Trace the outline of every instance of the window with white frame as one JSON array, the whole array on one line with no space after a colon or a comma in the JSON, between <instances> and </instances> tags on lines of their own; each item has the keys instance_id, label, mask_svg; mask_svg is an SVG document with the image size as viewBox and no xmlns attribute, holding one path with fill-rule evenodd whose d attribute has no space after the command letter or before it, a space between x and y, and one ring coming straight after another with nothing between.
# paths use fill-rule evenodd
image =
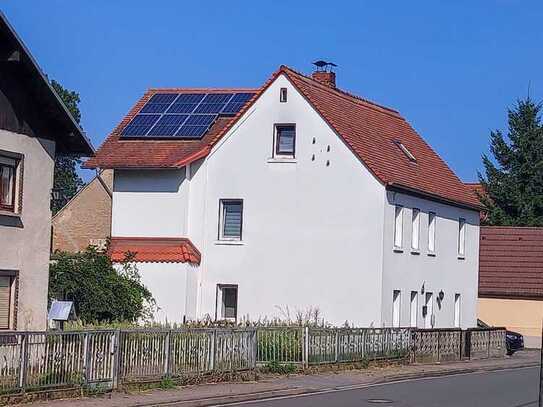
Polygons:
<instances>
[{"instance_id":1,"label":"window with white frame","mask_svg":"<svg viewBox=\"0 0 543 407\"><path fill-rule=\"evenodd\" d=\"M399 205L395 205L395 211L394 234L394 248L398 249L402 248L403 242L403 207Z\"/></svg>"},{"instance_id":2,"label":"window with white frame","mask_svg":"<svg viewBox=\"0 0 543 407\"><path fill-rule=\"evenodd\" d=\"M275 157L291 158L295 158L296 131L296 126L293 124L275 124L275 130L274 153Z\"/></svg>"},{"instance_id":3,"label":"window with white frame","mask_svg":"<svg viewBox=\"0 0 543 407\"><path fill-rule=\"evenodd\" d=\"M412 208L412 232L411 247L413 251L418 251L419 249L420 243L419 245L420 237L420 210L416 208Z\"/></svg>"},{"instance_id":4,"label":"window with white frame","mask_svg":"<svg viewBox=\"0 0 543 407\"><path fill-rule=\"evenodd\" d=\"M238 286L230 284L218 284L217 289L217 305L216 309L217 319L228 320L237 320L238 298Z\"/></svg>"},{"instance_id":5,"label":"window with white frame","mask_svg":"<svg viewBox=\"0 0 543 407\"><path fill-rule=\"evenodd\" d=\"M219 238L219 240L233 240L242 241L243 210L243 200L239 199L221 199L220 202Z\"/></svg>"},{"instance_id":6,"label":"window with white frame","mask_svg":"<svg viewBox=\"0 0 543 407\"><path fill-rule=\"evenodd\" d=\"M461 300L461 296L459 293L455 294L454 313L454 327L460 327L460 320Z\"/></svg>"},{"instance_id":7,"label":"window with white frame","mask_svg":"<svg viewBox=\"0 0 543 407\"><path fill-rule=\"evenodd\" d=\"M417 327L418 297L418 292L416 291L411 291L410 306L410 326L413 327Z\"/></svg>"},{"instance_id":8,"label":"window with white frame","mask_svg":"<svg viewBox=\"0 0 543 407\"><path fill-rule=\"evenodd\" d=\"M431 253L435 253L435 248L436 226L436 214L433 212L429 212L428 217L428 252Z\"/></svg>"},{"instance_id":9,"label":"window with white frame","mask_svg":"<svg viewBox=\"0 0 543 407\"><path fill-rule=\"evenodd\" d=\"M287 97L288 93L287 88L280 88L280 102L282 103L286 103L287 101Z\"/></svg>"},{"instance_id":10,"label":"window with white frame","mask_svg":"<svg viewBox=\"0 0 543 407\"><path fill-rule=\"evenodd\" d=\"M399 290L393 290L393 305L392 326L395 327L399 327L400 325L401 302L401 291Z\"/></svg>"},{"instance_id":11,"label":"window with white frame","mask_svg":"<svg viewBox=\"0 0 543 407\"><path fill-rule=\"evenodd\" d=\"M0 210L15 212L16 208L16 187L17 169L19 160L9 157L0 155Z\"/></svg>"},{"instance_id":12,"label":"window with white frame","mask_svg":"<svg viewBox=\"0 0 543 407\"><path fill-rule=\"evenodd\" d=\"M460 218L458 224L458 254L461 258L465 256L465 247L466 221L464 218Z\"/></svg>"}]
</instances>

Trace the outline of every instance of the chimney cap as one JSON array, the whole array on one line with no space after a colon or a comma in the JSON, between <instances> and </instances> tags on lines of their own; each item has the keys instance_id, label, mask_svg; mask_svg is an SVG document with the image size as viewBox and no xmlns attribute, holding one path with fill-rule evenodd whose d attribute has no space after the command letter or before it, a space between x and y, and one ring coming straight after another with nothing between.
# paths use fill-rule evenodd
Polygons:
<instances>
[{"instance_id":1,"label":"chimney cap","mask_svg":"<svg viewBox=\"0 0 543 407\"><path fill-rule=\"evenodd\" d=\"M312 63L317 67L317 71L321 70L322 71L326 71L331 72L333 67L337 67L337 65L336 64L332 62L328 62L323 60L318 60Z\"/></svg>"}]
</instances>

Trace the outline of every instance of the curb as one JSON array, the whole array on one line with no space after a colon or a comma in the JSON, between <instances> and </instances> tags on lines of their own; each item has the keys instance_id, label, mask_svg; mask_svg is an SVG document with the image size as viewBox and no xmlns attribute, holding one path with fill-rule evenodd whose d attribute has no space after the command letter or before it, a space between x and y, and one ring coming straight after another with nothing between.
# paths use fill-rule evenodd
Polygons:
<instances>
[{"instance_id":1,"label":"curb","mask_svg":"<svg viewBox=\"0 0 543 407\"><path fill-rule=\"evenodd\" d=\"M451 375L488 372L526 368L533 367L538 367L540 363L532 362L510 366L497 366L449 369L442 371L434 371L409 373L392 375L364 383L346 386L337 386L330 388L289 388L247 393L238 395L220 396L215 396L202 399L195 399L147 403L130 404L130 407L162 407L171 406L194 407L208 407L224 404L264 400L282 397L317 394L333 391L345 391L365 388L366 387L381 384L392 383L404 380L430 378L437 378Z\"/></svg>"}]
</instances>

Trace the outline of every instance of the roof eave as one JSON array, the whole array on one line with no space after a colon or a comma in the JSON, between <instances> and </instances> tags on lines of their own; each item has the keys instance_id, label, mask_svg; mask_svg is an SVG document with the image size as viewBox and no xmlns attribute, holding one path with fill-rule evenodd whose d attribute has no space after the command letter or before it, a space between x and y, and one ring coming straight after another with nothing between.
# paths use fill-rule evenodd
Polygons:
<instances>
[{"instance_id":1,"label":"roof eave","mask_svg":"<svg viewBox=\"0 0 543 407\"><path fill-rule=\"evenodd\" d=\"M64 114L60 115L66 120L67 127L71 128L74 136L79 138L78 143L81 148L74 148L69 152L80 154L84 156L94 156L95 150L90 141L81 127L75 120L58 95L32 55L22 40L7 19L7 18L0 10L0 19L3 23L30 63L31 68L37 75L39 80L43 82L47 86L57 108ZM71 136L62 136L66 138ZM66 145L72 144L71 142Z\"/></svg>"},{"instance_id":2,"label":"roof eave","mask_svg":"<svg viewBox=\"0 0 543 407\"><path fill-rule=\"evenodd\" d=\"M451 199L424 191L419 190L415 188L410 187L400 184L392 182L386 183L386 188L394 191L403 192L420 197L442 203L475 211L479 212L485 209L482 207L483 206Z\"/></svg>"}]
</instances>

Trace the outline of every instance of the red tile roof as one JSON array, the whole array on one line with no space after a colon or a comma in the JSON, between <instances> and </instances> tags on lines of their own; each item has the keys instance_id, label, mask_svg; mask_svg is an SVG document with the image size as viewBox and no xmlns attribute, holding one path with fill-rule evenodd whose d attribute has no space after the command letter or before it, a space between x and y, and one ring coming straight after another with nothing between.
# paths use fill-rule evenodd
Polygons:
<instances>
[{"instance_id":1,"label":"red tile roof","mask_svg":"<svg viewBox=\"0 0 543 407\"><path fill-rule=\"evenodd\" d=\"M479 297L518 298L543 298L543 228L527 227L493 227L487 226L480 229L479 293Z\"/></svg>"},{"instance_id":2,"label":"red tile roof","mask_svg":"<svg viewBox=\"0 0 543 407\"><path fill-rule=\"evenodd\" d=\"M187 262L195 264L200 264L201 258L201 254L188 238L168 238L146 237L112 237L108 251L109 256L113 262L120 262L125 260L127 252L135 253L134 261L141 262Z\"/></svg>"},{"instance_id":3,"label":"red tile roof","mask_svg":"<svg viewBox=\"0 0 543 407\"><path fill-rule=\"evenodd\" d=\"M192 89L169 89L151 90L141 99L127 116L108 138L93 158L86 162L85 167L119 168L142 167L158 168L163 167L182 166L208 154L212 147L278 76L284 74L343 140L353 152L386 187L405 190L464 206L479 209L480 204L477 198L456 176L446 164L400 115L397 111L373 103L340 90L328 87L283 65L258 91L255 95L233 119L225 119L216 123L208 134L200 141L167 141L149 140L127 141L119 140L120 131L143 106L152 94L158 91L193 92ZM409 159L398 146L399 141L416 157L416 163Z\"/></svg>"}]
</instances>

